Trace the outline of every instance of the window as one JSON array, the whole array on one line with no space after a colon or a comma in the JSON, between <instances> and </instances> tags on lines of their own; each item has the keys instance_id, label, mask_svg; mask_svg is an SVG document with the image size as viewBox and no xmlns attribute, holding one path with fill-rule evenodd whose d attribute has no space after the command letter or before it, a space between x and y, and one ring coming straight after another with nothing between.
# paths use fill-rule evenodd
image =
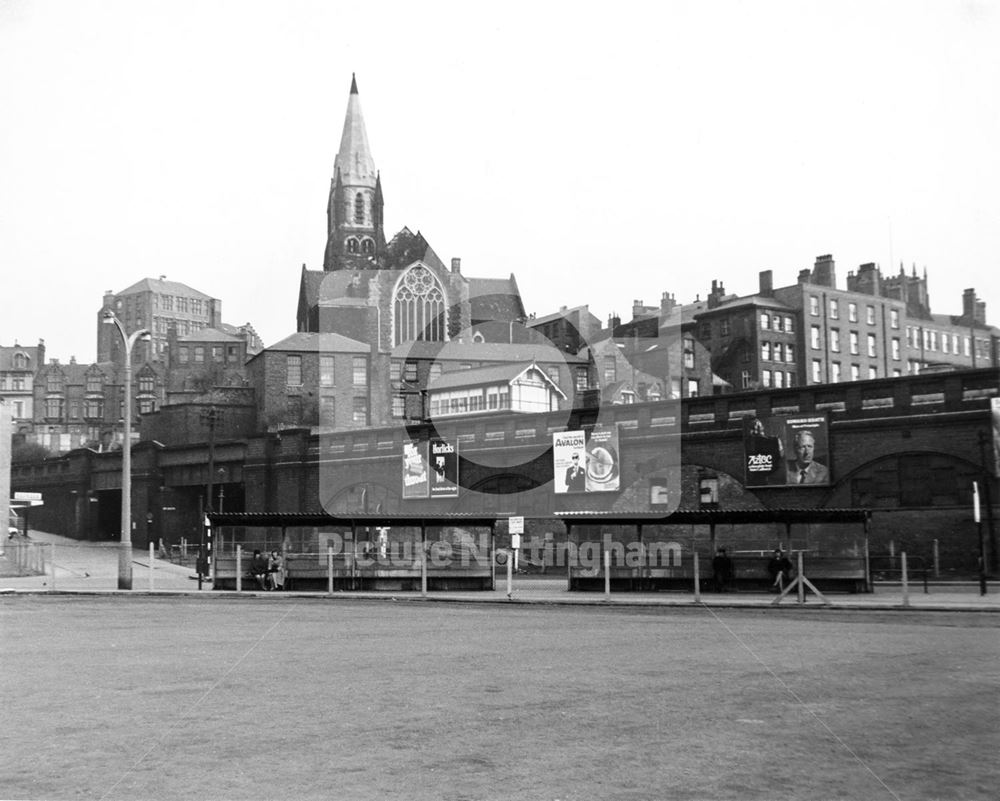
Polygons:
<instances>
[{"instance_id":1,"label":"window","mask_svg":"<svg viewBox=\"0 0 1000 801\"><path fill-rule=\"evenodd\" d=\"M357 424L362 425L368 425L368 400L364 397L353 397L353 406L352 421Z\"/></svg>"},{"instance_id":2,"label":"window","mask_svg":"<svg viewBox=\"0 0 1000 801\"><path fill-rule=\"evenodd\" d=\"M741 388L745 389L750 388L751 382L750 374L749 370L741 370Z\"/></svg>"},{"instance_id":3,"label":"window","mask_svg":"<svg viewBox=\"0 0 1000 801\"><path fill-rule=\"evenodd\" d=\"M878 377L877 366L868 366L868 379L877 379Z\"/></svg>"},{"instance_id":4,"label":"window","mask_svg":"<svg viewBox=\"0 0 1000 801\"><path fill-rule=\"evenodd\" d=\"M775 388L782 388L784 383L784 371L776 370L773 375L773 384Z\"/></svg>"},{"instance_id":5,"label":"window","mask_svg":"<svg viewBox=\"0 0 1000 801\"><path fill-rule=\"evenodd\" d=\"M402 367L400 360L392 360L390 364L390 380L393 382L397 382L401 379Z\"/></svg>"},{"instance_id":6,"label":"window","mask_svg":"<svg viewBox=\"0 0 1000 801\"><path fill-rule=\"evenodd\" d=\"M771 359L771 344L765 341L761 343L761 359L768 361Z\"/></svg>"},{"instance_id":7,"label":"window","mask_svg":"<svg viewBox=\"0 0 1000 801\"><path fill-rule=\"evenodd\" d=\"M435 362L430 365L430 380L433 381L440 377L442 373L442 364Z\"/></svg>"},{"instance_id":8,"label":"window","mask_svg":"<svg viewBox=\"0 0 1000 801\"><path fill-rule=\"evenodd\" d=\"M19 352L14 355L13 363L14 369L26 369L27 365L27 356L23 353Z\"/></svg>"},{"instance_id":9,"label":"window","mask_svg":"<svg viewBox=\"0 0 1000 801\"><path fill-rule=\"evenodd\" d=\"M84 414L87 419L99 419L103 417L103 401L99 399L87 399L84 404Z\"/></svg>"},{"instance_id":10,"label":"window","mask_svg":"<svg viewBox=\"0 0 1000 801\"><path fill-rule=\"evenodd\" d=\"M577 367L575 373L575 387L576 391L584 391L588 389L589 382L588 371L586 367Z\"/></svg>"},{"instance_id":11,"label":"window","mask_svg":"<svg viewBox=\"0 0 1000 801\"><path fill-rule=\"evenodd\" d=\"M62 377L60 373L56 372L52 372L47 375L46 382L46 391L51 393L56 392L62 392Z\"/></svg>"},{"instance_id":12,"label":"window","mask_svg":"<svg viewBox=\"0 0 1000 801\"><path fill-rule=\"evenodd\" d=\"M349 237L346 242L347 248L348 253L358 253L359 249L359 243L357 239L353 237Z\"/></svg>"},{"instance_id":13,"label":"window","mask_svg":"<svg viewBox=\"0 0 1000 801\"><path fill-rule=\"evenodd\" d=\"M397 395L392 398L391 414L394 419L402 419L405 415L405 397Z\"/></svg>"},{"instance_id":14,"label":"window","mask_svg":"<svg viewBox=\"0 0 1000 801\"><path fill-rule=\"evenodd\" d=\"M223 360L223 350L222 346L212 346L212 359L214 362L221 363Z\"/></svg>"},{"instance_id":15,"label":"window","mask_svg":"<svg viewBox=\"0 0 1000 801\"><path fill-rule=\"evenodd\" d=\"M765 388L771 386L772 376L771 370L765 368L762 372L762 384Z\"/></svg>"},{"instance_id":16,"label":"window","mask_svg":"<svg viewBox=\"0 0 1000 801\"><path fill-rule=\"evenodd\" d=\"M152 398L138 398L138 410L140 414L147 414L155 411L155 400Z\"/></svg>"},{"instance_id":17,"label":"window","mask_svg":"<svg viewBox=\"0 0 1000 801\"><path fill-rule=\"evenodd\" d=\"M830 331L830 347L833 352L840 352L840 333L839 329L833 328Z\"/></svg>"},{"instance_id":18,"label":"window","mask_svg":"<svg viewBox=\"0 0 1000 801\"><path fill-rule=\"evenodd\" d=\"M364 223L364 199L363 194L359 192L356 195L354 201L354 221L356 224L360 224Z\"/></svg>"},{"instance_id":19,"label":"window","mask_svg":"<svg viewBox=\"0 0 1000 801\"><path fill-rule=\"evenodd\" d=\"M393 304L394 345L414 340L435 341L442 341L446 340L447 318L444 292L436 277L424 267L418 265L405 273L397 288Z\"/></svg>"},{"instance_id":20,"label":"window","mask_svg":"<svg viewBox=\"0 0 1000 801\"><path fill-rule=\"evenodd\" d=\"M850 352L853 354L859 354L859 334L855 331L851 331L849 337L850 335Z\"/></svg>"},{"instance_id":21,"label":"window","mask_svg":"<svg viewBox=\"0 0 1000 801\"><path fill-rule=\"evenodd\" d=\"M897 361L901 359L900 350L900 342L899 338L892 338L891 343L891 353L892 359Z\"/></svg>"},{"instance_id":22,"label":"window","mask_svg":"<svg viewBox=\"0 0 1000 801\"><path fill-rule=\"evenodd\" d=\"M782 362L784 360L783 353L784 347L782 343L773 343L773 357L774 361L778 362Z\"/></svg>"},{"instance_id":23,"label":"window","mask_svg":"<svg viewBox=\"0 0 1000 801\"><path fill-rule=\"evenodd\" d=\"M487 408L490 410L494 410L498 408L498 394L494 391L489 391L487 398Z\"/></svg>"},{"instance_id":24,"label":"window","mask_svg":"<svg viewBox=\"0 0 1000 801\"><path fill-rule=\"evenodd\" d=\"M683 359L684 367L689 368L694 368L694 337L686 334L683 339Z\"/></svg>"},{"instance_id":25,"label":"window","mask_svg":"<svg viewBox=\"0 0 1000 801\"><path fill-rule=\"evenodd\" d=\"M302 398L298 395L290 395L286 397L286 422L292 424L297 424L301 422L302 414Z\"/></svg>"},{"instance_id":26,"label":"window","mask_svg":"<svg viewBox=\"0 0 1000 801\"><path fill-rule=\"evenodd\" d=\"M180 346L178 349L178 359L179 363L184 364L188 363L189 359L189 350L187 346Z\"/></svg>"},{"instance_id":27,"label":"window","mask_svg":"<svg viewBox=\"0 0 1000 801\"><path fill-rule=\"evenodd\" d=\"M874 305L868 305L866 308L866 318L867 324L871 325L875 325L876 321L876 311Z\"/></svg>"},{"instance_id":28,"label":"window","mask_svg":"<svg viewBox=\"0 0 1000 801\"><path fill-rule=\"evenodd\" d=\"M833 319L839 319L839 303L837 299L832 299L829 301L830 313L830 317Z\"/></svg>"},{"instance_id":29,"label":"window","mask_svg":"<svg viewBox=\"0 0 1000 801\"><path fill-rule=\"evenodd\" d=\"M45 402L46 414L46 418L61 418L63 414L63 400L60 398L47 398Z\"/></svg>"},{"instance_id":30,"label":"window","mask_svg":"<svg viewBox=\"0 0 1000 801\"><path fill-rule=\"evenodd\" d=\"M609 385L616 380L616 371L615 356L605 356L603 359L603 378L605 385Z\"/></svg>"},{"instance_id":31,"label":"window","mask_svg":"<svg viewBox=\"0 0 1000 801\"><path fill-rule=\"evenodd\" d=\"M770 315L763 311L760 315L760 324L762 330L770 330Z\"/></svg>"},{"instance_id":32,"label":"window","mask_svg":"<svg viewBox=\"0 0 1000 801\"><path fill-rule=\"evenodd\" d=\"M331 355L320 355L319 360L319 383L321 387L333 387L335 384L335 358Z\"/></svg>"},{"instance_id":33,"label":"window","mask_svg":"<svg viewBox=\"0 0 1000 801\"><path fill-rule=\"evenodd\" d=\"M816 296L810 296L809 300L810 312L811 316L819 316L819 298Z\"/></svg>"},{"instance_id":34,"label":"window","mask_svg":"<svg viewBox=\"0 0 1000 801\"><path fill-rule=\"evenodd\" d=\"M795 345L791 343L787 343L785 347L785 359L786 363L794 363L795 359Z\"/></svg>"},{"instance_id":35,"label":"window","mask_svg":"<svg viewBox=\"0 0 1000 801\"><path fill-rule=\"evenodd\" d=\"M302 386L302 357L299 355L286 355L286 386Z\"/></svg>"},{"instance_id":36,"label":"window","mask_svg":"<svg viewBox=\"0 0 1000 801\"><path fill-rule=\"evenodd\" d=\"M858 381L860 378L860 366L857 364L851 364L851 381Z\"/></svg>"},{"instance_id":37,"label":"window","mask_svg":"<svg viewBox=\"0 0 1000 801\"><path fill-rule=\"evenodd\" d=\"M366 255L371 255L375 253L375 248L373 240L369 238L364 238L362 241L362 253Z\"/></svg>"},{"instance_id":38,"label":"window","mask_svg":"<svg viewBox=\"0 0 1000 801\"><path fill-rule=\"evenodd\" d=\"M191 312L192 314L200 316L204 314L203 308L203 304L202 300L198 299L191 299Z\"/></svg>"},{"instance_id":39,"label":"window","mask_svg":"<svg viewBox=\"0 0 1000 801\"><path fill-rule=\"evenodd\" d=\"M720 321L720 336L730 336L730 322L729 318L725 318Z\"/></svg>"},{"instance_id":40,"label":"window","mask_svg":"<svg viewBox=\"0 0 1000 801\"><path fill-rule=\"evenodd\" d=\"M194 346L194 363L204 363L204 346Z\"/></svg>"},{"instance_id":41,"label":"window","mask_svg":"<svg viewBox=\"0 0 1000 801\"><path fill-rule=\"evenodd\" d=\"M239 354L239 350L238 346L234 345L228 345L227 348L227 362L233 363L238 361Z\"/></svg>"},{"instance_id":42,"label":"window","mask_svg":"<svg viewBox=\"0 0 1000 801\"><path fill-rule=\"evenodd\" d=\"M857 303L853 302L849 302L848 307L848 318L849 322L858 322L858 310Z\"/></svg>"},{"instance_id":43,"label":"window","mask_svg":"<svg viewBox=\"0 0 1000 801\"><path fill-rule=\"evenodd\" d=\"M162 295L160 305L161 309L169 311L173 311L173 296L167 295Z\"/></svg>"},{"instance_id":44,"label":"window","mask_svg":"<svg viewBox=\"0 0 1000 801\"><path fill-rule=\"evenodd\" d=\"M815 383L822 383L822 364L820 360L814 359L812 362L812 381Z\"/></svg>"},{"instance_id":45,"label":"window","mask_svg":"<svg viewBox=\"0 0 1000 801\"><path fill-rule=\"evenodd\" d=\"M782 317L776 314L772 316L772 326L773 330L778 331L782 330Z\"/></svg>"},{"instance_id":46,"label":"window","mask_svg":"<svg viewBox=\"0 0 1000 801\"><path fill-rule=\"evenodd\" d=\"M14 376L12 380L12 390L22 391L26 389L26 382L24 376Z\"/></svg>"},{"instance_id":47,"label":"window","mask_svg":"<svg viewBox=\"0 0 1000 801\"><path fill-rule=\"evenodd\" d=\"M148 375L144 375L139 378L138 387L139 393L148 394L152 394L154 391L155 381L153 376Z\"/></svg>"},{"instance_id":48,"label":"window","mask_svg":"<svg viewBox=\"0 0 1000 801\"><path fill-rule=\"evenodd\" d=\"M947 354L949 353L949 349L950 339L949 335L946 333L942 335L941 339L942 353Z\"/></svg>"},{"instance_id":49,"label":"window","mask_svg":"<svg viewBox=\"0 0 1000 801\"><path fill-rule=\"evenodd\" d=\"M335 415L336 407L336 401L334 396L328 395L323 395L320 399L320 425L325 426L332 427L336 425L336 419Z\"/></svg>"},{"instance_id":50,"label":"window","mask_svg":"<svg viewBox=\"0 0 1000 801\"><path fill-rule=\"evenodd\" d=\"M354 386L366 386L368 381L367 370L367 362L365 357L361 356L354 356L352 359L352 373ZM367 418L367 405L366 407L366 420Z\"/></svg>"},{"instance_id":51,"label":"window","mask_svg":"<svg viewBox=\"0 0 1000 801\"><path fill-rule=\"evenodd\" d=\"M418 378L418 366L416 362L410 361L406 361L404 367L404 380L411 383L416 382Z\"/></svg>"},{"instance_id":52,"label":"window","mask_svg":"<svg viewBox=\"0 0 1000 801\"><path fill-rule=\"evenodd\" d=\"M703 322L700 327L700 336L704 339L710 339L712 336L712 330L710 322Z\"/></svg>"},{"instance_id":53,"label":"window","mask_svg":"<svg viewBox=\"0 0 1000 801\"><path fill-rule=\"evenodd\" d=\"M787 372L787 381L786 383L787 387L791 387L795 386L796 382L795 374L791 372Z\"/></svg>"},{"instance_id":54,"label":"window","mask_svg":"<svg viewBox=\"0 0 1000 801\"><path fill-rule=\"evenodd\" d=\"M874 357L877 355L876 344L876 336L873 334L867 334L867 353L869 357Z\"/></svg>"},{"instance_id":55,"label":"window","mask_svg":"<svg viewBox=\"0 0 1000 801\"><path fill-rule=\"evenodd\" d=\"M812 325L810 331L810 344L813 349L820 349L820 328L816 325Z\"/></svg>"},{"instance_id":56,"label":"window","mask_svg":"<svg viewBox=\"0 0 1000 801\"><path fill-rule=\"evenodd\" d=\"M787 315L784 319L784 329L786 333L794 333L794 318Z\"/></svg>"},{"instance_id":57,"label":"window","mask_svg":"<svg viewBox=\"0 0 1000 801\"><path fill-rule=\"evenodd\" d=\"M899 311L896 309L890 309L890 324L891 328L895 329L899 329L900 325L899 316Z\"/></svg>"},{"instance_id":58,"label":"window","mask_svg":"<svg viewBox=\"0 0 1000 801\"><path fill-rule=\"evenodd\" d=\"M91 393L97 393L103 391L103 376L100 374L88 374L86 378L86 392Z\"/></svg>"},{"instance_id":59,"label":"window","mask_svg":"<svg viewBox=\"0 0 1000 801\"><path fill-rule=\"evenodd\" d=\"M688 379L688 397L699 397L699 384L698 380L694 379Z\"/></svg>"},{"instance_id":60,"label":"window","mask_svg":"<svg viewBox=\"0 0 1000 801\"><path fill-rule=\"evenodd\" d=\"M186 297L178 296L176 299L176 310L179 312L188 313L188 300Z\"/></svg>"},{"instance_id":61,"label":"window","mask_svg":"<svg viewBox=\"0 0 1000 801\"><path fill-rule=\"evenodd\" d=\"M832 383L837 383L841 381L841 366L840 362L833 361L830 365L831 371L831 375L830 379Z\"/></svg>"},{"instance_id":62,"label":"window","mask_svg":"<svg viewBox=\"0 0 1000 801\"><path fill-rule=\"evenodd\" d=\"M963 339L963 355L970 356L970 337L966 335Z\"/></svg>"}]
</instances>

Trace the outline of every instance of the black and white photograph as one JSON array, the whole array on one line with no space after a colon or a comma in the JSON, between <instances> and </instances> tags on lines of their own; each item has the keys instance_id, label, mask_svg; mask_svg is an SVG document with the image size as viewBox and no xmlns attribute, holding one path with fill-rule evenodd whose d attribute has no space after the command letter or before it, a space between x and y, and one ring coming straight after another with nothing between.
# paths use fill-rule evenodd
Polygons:
<instances>
[{"instance_id":1,"label":"black and white photograph","mask_svg":"<svg viewBox=\"0 0 1000 801\"><path fill-rule=\"evenodd\" d=\"M1000 193L1000 4L991 0L740 0L597 3L285 0L0 0L0 514L9 524L0 545L0 799L525 800L997 799L1000 794Z\"/></svg>"}]
</instances>

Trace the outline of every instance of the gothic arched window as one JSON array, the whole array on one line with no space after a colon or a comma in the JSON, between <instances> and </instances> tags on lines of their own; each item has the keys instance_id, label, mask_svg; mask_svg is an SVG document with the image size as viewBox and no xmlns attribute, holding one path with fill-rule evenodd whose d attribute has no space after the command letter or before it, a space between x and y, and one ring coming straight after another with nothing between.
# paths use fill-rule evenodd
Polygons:
<instances>
[{"instance_id":1,"label":"gothic arched window","mask_svg":"<svg viewBox=\"0 0 1000 801\"><path fill-rule=\"evenodd\" d=\"M363 238L361 245L362 249L362 253L366 255L370 255L374 254L374 243L372 239L368 238Z\"/></svg>"},{"instance_id":2,"label":"gothic arched window","mask_svg":"<svg viewBox=\"0 0 1000 801\"><path fill-rule=\"evenodd\" d=\"M354 202L354 222L358 224L364 224L364 199L363 194L359 192L356 194Z\"/></svg>"},{"instance_id":3,"label":"gothic arched window","mask_svg":"<svg viewBox=\"0 0 1000 801\"><path fill-rule=\"evenodd\" d=\"M359 249L359 243L357 239L353 237L349 237L347 241L347 251L350 253L358 253Z\"/></svg>"},{"instance_id":4,"label":"gothic arched window","mask_svg":"<svg viewBox=\"0 0 1000 801\"><path fill-rule=\"evenodd\" d=\"M415 340L434 341L444 341L446 337L447 324L444 292L438 280L429 270L422 266L416 266L405 273L397 287L393 301L394 344Z\"/></svg>"}]
</instances>

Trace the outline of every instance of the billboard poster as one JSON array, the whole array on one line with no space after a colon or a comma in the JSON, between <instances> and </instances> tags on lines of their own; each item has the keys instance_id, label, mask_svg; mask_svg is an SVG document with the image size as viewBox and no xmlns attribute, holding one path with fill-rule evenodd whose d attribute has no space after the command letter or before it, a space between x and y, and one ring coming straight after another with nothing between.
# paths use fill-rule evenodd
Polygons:
<instances>
[{"instance_id":1,"label":"billboard poster","mask_svg":"<svg viewBox=\"0 0 1000 801\"><path fill-rule=\"evenodd\" d=\"M750 416L744 420L745 486L793 486L799 484L830 485L828 419L826 413L805 415L760 417Z\"/></svg>"},{"instance_id":2,"label":"billboard poster","mask_svg":"<svg viewBox=\"0 0 1000 801\"><path fill-rule=\"evenodd\" d=\"M454 498L459 496L458 451L458 442L453 444L443 439L431 439L429 444L431 473L430 480L430 497Z\"/></svg>"},{"instance_id":3,"label":"billboard poster","mask_svg":"<svg viewBox=\"0 0 1000 801\"><path fill-rule=\"evenodd\" d=\"M596 426L589 429L554 433L553 438L554 493L559 494L578 494L620 490L620 460L618 426Z\"/></svg>"},{"instance_id":4,"label":"billboard poster","mask_svg":"<svg viewBox=\"0 0 1000 801\"><path fill-rule=\"evenodd\" d=\"M427 441L420 442L405 442L403 447L402 482L402 495L403 499L427 498L429 485L427 458Z\"/></svg>"},{"instance_id":5,"label":"billboard poster","mask_svg":"<svg viewBox=\"0 0 1000 801\"><path fill-rule=\"evenodd\" d=\"M991 399L991 423L993 447L993 475L1000 478L1000 397L995 397Z\"/></svg>"}]
</instances>

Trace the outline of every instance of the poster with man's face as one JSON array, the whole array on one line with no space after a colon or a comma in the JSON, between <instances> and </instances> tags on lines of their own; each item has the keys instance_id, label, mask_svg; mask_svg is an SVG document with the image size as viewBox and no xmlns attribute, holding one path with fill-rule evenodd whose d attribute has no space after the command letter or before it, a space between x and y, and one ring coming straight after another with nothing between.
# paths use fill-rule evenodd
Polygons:
<instances>
[{"instance_id":1,"label":"poster with man's face","mask_svg":"<svg viewBox=\"0 0 1000 801\"><path fill-rule=\"evenodd\" d=\"M751 417L744 418L745 485L749 487L810 485L829 486L831 482L828 418L824 412L810 415Z\"/></svg>"},{"instance_id":2,"label":"poster with man's face","mask_svg":"<svg viewBox=\"0 0 1000 801\"><path fill-rule=\"evenodd\" d=\"M993 462L993 475L1000 478L1000 397L995 397L991 399L991 413L993 452L994 459Z\"/></svg>"}]
</instances>

